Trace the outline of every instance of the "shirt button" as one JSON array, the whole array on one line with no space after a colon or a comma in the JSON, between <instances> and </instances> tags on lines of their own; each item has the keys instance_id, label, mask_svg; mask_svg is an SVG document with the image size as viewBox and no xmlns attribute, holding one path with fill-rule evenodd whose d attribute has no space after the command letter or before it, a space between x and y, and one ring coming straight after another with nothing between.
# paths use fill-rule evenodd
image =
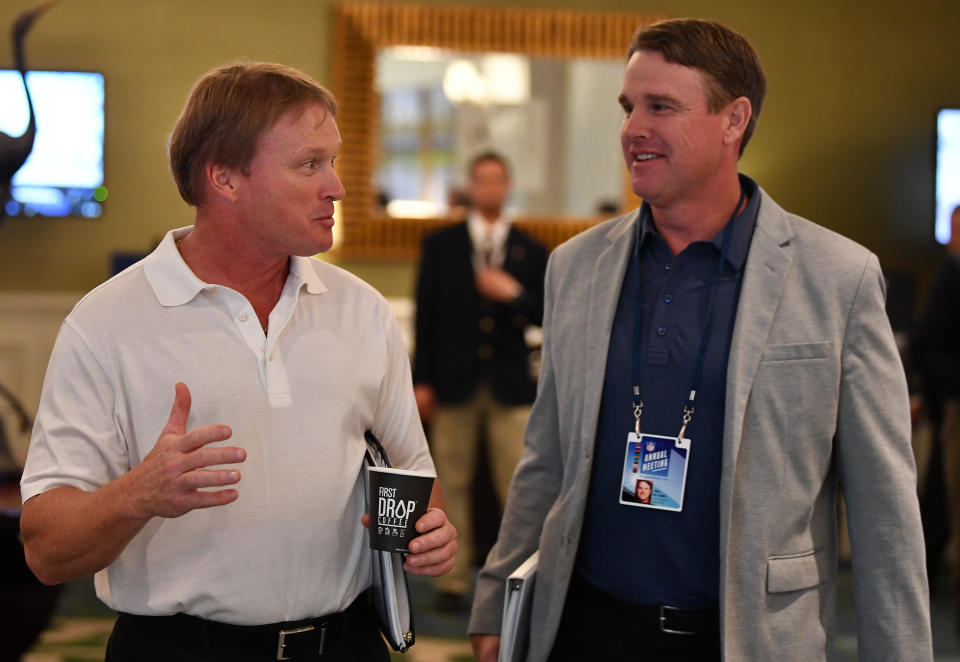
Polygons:
<instances>
[{"instance_id":1,"label":"shirt button","mask_svg":"<svg viewBox=\"0 0 960 662\"><path fill-rule=\"evenodd\" d=\"M238 320L241 322L245 322L249 319L247 313L242 313L238 316Z\"/></svg>"},{"instance_id":2,"label":"shirt button","mask_svg":"<svg viewBox=\"0 0 960 662\"><path fill-rule=\"evenodd\" d=\"M672 294L667 294L666 296L665 294L664 301L666 303L671 303L673 299L673 298Z\"/></svg>"},{"instance_id":3,"label":"shirt button","mask_svg":"<svg viewBox=\"0 0 960 662\"><path fill-rule=\"evenodd\" d=\"M478 357L482 360L490 359L493 355L493 348L487 344L483 344L478 348L477 353Z\"/></svg>"},{"instance_id":4,"label":"shirt button","mask_svg":"<svg viewBox=\"0 0 960 662\"><path fill-rule=\"evenodd\" d=\"M668 330L664 327L659 327L656 332L658 336L662 337L662 336L666 335L667 331Z\"/></svg>"},{"instance_id":5,"label":"shirt button","mask_svg":"<svg viewBox=\"0 0 960 662\"><path fill-rule=\"evenodd\" d=\"M672 267L672 264L669 263L665 265L665 269L666 271L670 271Z\"/></svg>"},{"instance_id":6,"label":"shirt button","mask_svg":"<svg viewBox=\"0 0 960 662\"><path fill-rule=\"evenodd\" d=\"M479 326L480 330L485 333L489 333L493 331L495 327L495 322L492 317L486 316L480 319Z\"/></svg>"}]
</instances>

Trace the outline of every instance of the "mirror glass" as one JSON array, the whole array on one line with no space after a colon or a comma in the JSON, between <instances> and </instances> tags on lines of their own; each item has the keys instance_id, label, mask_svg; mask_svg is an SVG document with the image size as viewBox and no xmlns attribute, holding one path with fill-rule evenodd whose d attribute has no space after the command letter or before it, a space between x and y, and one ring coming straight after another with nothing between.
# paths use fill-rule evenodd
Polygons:
<instances>
[{"instance_id":1,"label":"mirror glass","mask_svg":"<svg viewBox=\"0 0 960 662\"><path fill-rule=\"evenodd\" d=\"M585 58L537 58L511 53L471 53L418 46L397 46L378 51L375 84L381 107L379 151L372 181L380 205L389 216L404 218L448 217L463 200L468 162L479 153L492 150L503 154L511 165L513 186L508 206L514 215L558 218L616 211L621 203L623 180L619 132L622 113L617 101L624 71L623 61Z\"/></svg>"}]
</instances>

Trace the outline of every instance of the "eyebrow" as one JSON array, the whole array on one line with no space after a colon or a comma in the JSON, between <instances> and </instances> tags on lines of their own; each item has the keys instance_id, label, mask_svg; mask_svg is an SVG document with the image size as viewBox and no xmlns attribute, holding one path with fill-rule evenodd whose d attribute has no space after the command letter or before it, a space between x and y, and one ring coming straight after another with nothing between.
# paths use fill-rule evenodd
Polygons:
<instances>
[{"instance_id":1,"label":"eyebrow","mask_svg":"<svg viewBox=\"0 0 960 662\"><path fill-rule=\"evenodd\" d=\"M679 105L679 101L675 98L668 95L660 94L643 94L641 98L643 101L648 103L653 102L657 102L666 103L672 105ZM618 98L618 103L622 106L632 103L624 94L620 94Z\"/></svg>"},{"instance_id":2,"label":"eyebrow","mask_svg":"<svg viewBox=\"0 0 960 662\"><path fill-rule=\"evenodd\" d=\"M324 149L310 146L303 146L297 149L293 153L292 158L296 160L308 158L316 158L321 159L330 158L338 154L342 143L338 143L336 149L331 153Z\"/></svg>"},{"instance_id":3,"label":"eyebrow","mask_svg":"<svg viewBox=\"0 0 960 662\"><path fill-rule=\"evenodd\" d=\"M644 94L643 97L645 101L652 102L664 102L676 105L678 104L678 100L668 95L658 94Z\"/></svg>"}]
</instances>

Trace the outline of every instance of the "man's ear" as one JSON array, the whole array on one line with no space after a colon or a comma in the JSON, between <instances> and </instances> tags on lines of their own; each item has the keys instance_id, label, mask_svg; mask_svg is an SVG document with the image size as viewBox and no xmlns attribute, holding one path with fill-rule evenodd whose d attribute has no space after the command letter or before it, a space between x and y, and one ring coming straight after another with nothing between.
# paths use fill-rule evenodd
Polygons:
<instances>
[{"instance_id":1,"label":"man's ear","mask_svg":"<svg viewBox=\"0 0 960 662\"><path fill-rule=\"evenodd\" d=\"M240 181L240 173L238 169L231 168L219 163L208 163L204 168L206 183L211 193L224 199L230 202L236 202L237 198Z\"/></svg>"},{"instance_id":2,"label":"man's ear","mask_svg":"<svg viewBox=\"0 0 960 662\"><path fill-rule=\"evenodd\" d=\"M724 112L727 119L727 125L724 134L724 144L738 144L741 140L752 116L752 106L748 98L744 97L740 97L730 102Z\"/></svg>"}]
</instances>

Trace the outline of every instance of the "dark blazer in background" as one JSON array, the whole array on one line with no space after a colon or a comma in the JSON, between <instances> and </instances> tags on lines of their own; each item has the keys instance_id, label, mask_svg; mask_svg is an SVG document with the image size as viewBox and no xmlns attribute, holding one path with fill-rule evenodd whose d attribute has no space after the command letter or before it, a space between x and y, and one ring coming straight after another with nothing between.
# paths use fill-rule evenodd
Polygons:
<instances>
[{"instance_id":1,"label":"dark blazer in background","mask_svg":"<svg viewBox=\"0 0 960 662\"><path fill-rule=\"evenodd\" d=\"M494 397L504 405L528 404L534 401L536 385L529 373L529 350L524 339L524 329L528 324L541 325L543 313L543 285L547 256L546 248L513 226L509 230L502 269L518 280L525 290L513 304L495 303L482 298L475 285L472 246L465 221L427 236L424 241L417 287L416 340L413 377L415 383L425 383L434 387L440 404L456 404L471 398L485 373Z\"/></svg>"},{"instance_id":2,"label":"dark blazer in background","mask_svg":"<svg viewBox=\"0 0 960 662\"><path fill-rule=\"evenodd\" d=\"M942 417L943 404L946 399L960 397L960 257L948 254L945 259L930 290L923 310L919 316L912 334L910 345L916 368L923 378L924 392L932 418L938 423Z\"/></svg>"}]
</instances>

